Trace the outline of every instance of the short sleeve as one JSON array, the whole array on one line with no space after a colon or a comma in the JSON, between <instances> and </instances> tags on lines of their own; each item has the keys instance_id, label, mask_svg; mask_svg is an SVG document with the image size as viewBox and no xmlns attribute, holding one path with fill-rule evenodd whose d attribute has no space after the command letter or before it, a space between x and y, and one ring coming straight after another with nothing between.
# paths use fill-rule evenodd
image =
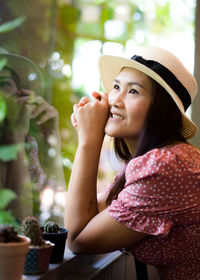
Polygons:
<instances>
[{"instance_id":1,"label":"short sleeve","mask_svg":"<svg viewBox=\"0 0 200 280\"><path fill-rule=\"evenodd\" d=\"M142 156L131 160L127 166L125 173L126 181L125 187L119 194L117 199L112 201L112 203L108 208L109 214L119 222L136 231L142 232L153 235L162 235L167 236L169 232L172 228L175 222L184 222L184 214L188 223L187 211L190 207L190 203L195 203L194 199L187 192L187 176L188 172L185 167L184 162L175 154L164 149L155 149ZM181 182L181 186L177 183ZM193 178L190 175L190 180Z\"/></svg>"}]
</instances>

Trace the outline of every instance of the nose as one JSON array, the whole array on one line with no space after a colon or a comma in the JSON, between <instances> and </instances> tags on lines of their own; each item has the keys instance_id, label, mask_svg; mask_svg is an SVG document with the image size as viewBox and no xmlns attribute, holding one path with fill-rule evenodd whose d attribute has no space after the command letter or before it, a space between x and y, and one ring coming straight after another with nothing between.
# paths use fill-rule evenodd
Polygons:
<instances>
[{"instance_id":1,"label":"nose","mask_svg":"<svg viewBox=\"0 0 200 280\"><path fill-rule=\"evenodd\" d=\"M114 107L119 107L123 106L124 102L124 97L125 99L124 92L125 91L121 91L116 93L111 92L109 95L109 104Z\"/></svg>"}]
</instances>

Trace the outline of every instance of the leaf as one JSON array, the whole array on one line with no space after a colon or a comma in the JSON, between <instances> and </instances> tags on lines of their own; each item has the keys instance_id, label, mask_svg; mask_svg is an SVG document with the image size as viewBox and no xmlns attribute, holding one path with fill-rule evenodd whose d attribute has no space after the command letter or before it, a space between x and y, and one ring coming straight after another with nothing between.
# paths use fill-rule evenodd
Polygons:
<instances>
[{"instance_id":1,"label":"leaf","mask_svg":"<svg viewBox=\"0 0 200 280\"><path fill-rule=\"evenodd\" d=\"M0 210L1 210L5 209L12 200L16 199L17 196L14 191L13 191L9 189L0 189L0 202L1 200L0 206Z\"/></svg>"},{"instance_id":2,"label":"leaf","mask_svg":"<svg viewBox=\"0 0 200 280\"><path fill-rule=\"evenodd\" d=\"M4 23L0 25L0 33L5 33L11 31L21 25L26 19L26 18L24 15L23 17L19 17L15 19L8 22Z\"/></svg>"},{"instance_id":3,"label":"leaf","mask_svg":"<svg viewBox=\"0 0 200 280\"><path fill-rule=\"evenodd\" d=\"M5 58L4 58L0 60L0 71L4 68L7 63L7 59Z\"/></svg>"},{"instance_id":4,"label":"leaf","mask_svg":"<svg viewBox=\"0 0 200 280\"><path fill-rule=\"evenodd\" d=\"M13 225L17 230L17 225L18 227L16 220L13 216L9 211L1 210L0 211L0 224L8 224Z\"/></svg>"},{"instance_id":5,"label":"leaf","mask_svg":"<svg viewBox=\"0 0 200 280\"><path fill-rule=\"evenodd\" d=\"M3 224L8 224L13 226L18 232L19 233L21 233L21 229L20 225L10 211L0 210L0 225Z\"/></svg>"},{"instance_id":6,"label":"leaf","mask_svg":"<svg viewBox=\"0 0 200 280\"><path fill-rule=\"evenodd\" d=\"M7 111L7 106L6 101L4 97L0 95L0 122L1 122L5 119Z\"/></svg>"},{"instance_id":7,"label":"leaf","mask_svg":"<svg viewBox=\"0 0 200 280\"><path fill-rule=\"evenodd\" d=\"M6 162L11 160L15 160L17 157L18 153L22 147L22 144L13 144L9 145L1 145L0 148L0 160L2 160Z\"/></svg>"}]
</instances>

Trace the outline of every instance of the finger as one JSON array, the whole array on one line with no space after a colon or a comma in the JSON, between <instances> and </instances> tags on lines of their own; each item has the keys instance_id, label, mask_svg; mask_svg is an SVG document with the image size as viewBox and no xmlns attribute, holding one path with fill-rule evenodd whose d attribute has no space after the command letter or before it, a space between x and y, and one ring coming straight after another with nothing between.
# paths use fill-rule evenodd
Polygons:
<instances>
[{"instance_id":1,"label":"finger","mask_svg":"<svg viewBox=\"0 0 200 280\"><path fill-rule=\"evenodd\" d=\"M85 96L81 98L79 102L79 105L82 106L91 101L90 100L87 96Z\"/></svg>"},{"instance_id":2,"label":"finger","mask_svg":"<svg viewBox=\"0 0 200 280\"><path fill-rule=\"evenodd\" d=\"M32 91L32 93L28 95L24 95L27 97L27 102L28 104L32 104L35 103L36 97L36 96Z\"/></svg>"},{"instance_id":3,"label":"finger","mask_svg":"<svg viewBox=\"0 0 200 280\"><path fill-rule=\"evenodd\" d=\"M30 104L34 103L36 96L34 92L29 90L21 90L17 92L16 93L16 99L19 101L23 101L21 102L25 101Z\"/></svg>"},{"instance_id":4,"label":"finger","mask_svg":"<svg viewBox=\"0 0 200 280\"><path fill-rule=\"evenodd\" d=\"M90 101L88 97L87 96L83 96L80 100L79 103L82 102L86 102Z\"/></svg>"},{"instance_id":5,"label":"finger","mask_svg":"<svg viewBox=\"0 0 200 280\"><path fill-rule=\"evenodd\" d=\"M73 110L76 115L78 108L81 107L77 104L74 104L73 106Z\"/></svg>"},{"instance_id":6,"label":"finger","mask_svg":"<svg viewBox=\"0 0 200 280\"><path fill-rule=\"evenodd\" d=\"M48 112L46 113L40 117L40 118L37 122L38 125L40 125L46 122L50 119L54 118L55 117L53 112Z\"/></svg>"},{"instance_id":7,"label":"finger","mask_svg":"<svg viewBox=\"0 0 200 280\"><path fill-rule=\"evenodd\" d=\"M30 94L36 95L36 94L33 90L21 89L20 92L24 95L32 95Z\"/></svg>"},{"instance_id":8,"label":"finger","mask_svg":"<svg viewBox=\"0 0 200 280\"><path fill-rule=\"evenodd\" d=\"M71 116L71 122L74 127L77 127L77 122L74 112Z\"/></svg>"},{"instance_id":9,"label":"finger","mask_svg":"<svg viewBox=\"0 0 200 280\"><path fill-rule=\"evenodd\" d=\"M28 103L29 96L20 96L18 97L17 95L16 99L19 103L24 104L24 103Z\"/></svg>"},{"instance_id":10,"label":"finger","mask_svg":"<svg viewBox=\"0 0 200 280\"><path fill-rule=\"evenodd\" d=\"M43 98L39 96L35 96L34 102L32 103L37 104L39 105L43 103L46 104L47 107L49 105Z\"/></svg>"},{"instance_id":11,"label":"finger","mask_svg":"<svg viewBox=\"0 0 200 280\"><path fill-rule=\"evenodd\" d=\"M40 104L42 105L36 107L32 112L30 117L33 118L35 118L41 114L41 113L46 111L46 104L42 103L44 104Z\"/></svg>"},{"instance_id":12,"label":"finger","mask_svg":"<svg viewBox=\"0 0 200 280\"><path fill-rule=\"evenodd\" d=\"M101 101L102 96L101 95L101 94L97 92L93 92L92 95L94 98L100 101Z\"/></svg>"}]
</instances>

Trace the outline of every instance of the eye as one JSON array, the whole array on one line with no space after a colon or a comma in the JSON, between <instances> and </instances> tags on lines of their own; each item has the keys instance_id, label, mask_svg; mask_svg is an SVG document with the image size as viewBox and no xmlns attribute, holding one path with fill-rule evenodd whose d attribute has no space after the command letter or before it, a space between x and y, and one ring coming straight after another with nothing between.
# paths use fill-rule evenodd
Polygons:
<instances>
[{"instance_id":1,"label":"eye","mask_svg":"<svg viewBox=\"0 0 200 280\"><path fill-rule=\"evenodd\" d=\"M1 81L0 84L1 87L6 87L11 86L11 83L7 81Z\"/></svg>"},{"instance_id":2,"label":"eye","mask_svg":"<svg viewBox=\"0 0 200 280\"><path fill-rule=\"evenodd\" d=\"M139 94L139 92L135 89L131 89L129 92L129 93L134 94Z\"/></svg>"},{"instance_id":3,"label":"eye","mask_svg":"<svg viewBox=\"0 0 200 280\"><path fill-rule=\"evenodd\" d=\"M118 90L120 88L119 85L115 84L114 84L113 88L116 90Z\"/></svg>"}]
</instances>

